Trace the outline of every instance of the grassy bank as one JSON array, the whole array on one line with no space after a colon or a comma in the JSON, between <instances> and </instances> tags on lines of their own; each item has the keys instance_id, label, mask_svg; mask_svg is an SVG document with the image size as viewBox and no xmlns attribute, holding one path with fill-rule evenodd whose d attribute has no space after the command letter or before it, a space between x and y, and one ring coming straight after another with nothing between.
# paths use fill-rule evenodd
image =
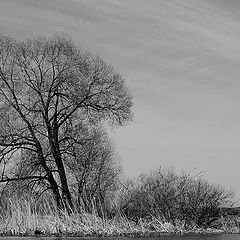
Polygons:
<instances>
[{"instance_id":1,"label":"grassy bank","mask_svg":"<svg viewBox=\"0 0 240 240\"><path fill-rule=\"evenodd\" d=\"M205 180L201 178L187 174L177 174L173 171L160 169L147 175L142 175L135 180L127 181L120 186L118 190L114 190L111 194L105 196L104 200L100 201L98 194L91 198L92 194L82 196L78 202L79 196L74 195L74 201L79 203L72 212L68 210L59 210L51 194L39 195L35 195L30 192L24 192L19 190L14 193L13 188L9 192L5 191L0 202L0 235L14 235L18 236L22 235L27 236L42 235L49 236L53 235L68 236L145 236L163 234L204 233L240 233L240 218L228 216L234 213L232 207L231 194L223 188L209 183Z\"/></svg>"},{"instance_id":2,"label":"grassy bank","mask_svg":"<svg viewBox=\"0 0 240 240\"><path fill-rule=\"evenodd\" d=\"M225 233L232 233L239 234L240 232L240 217L238 216L224 216L226 217L222 217L219 219L214 223L215 227L219 228Z\"/></svg>"},{"instance_id":3,"label":"grassy bank","mask_svg":"<svg viewBox=\"0 0 240 240\"><path fill-rule=\"evenodd\" d=\"M22 200L14 201L10 200L1 208L0 225L0 234L3 235L29 236L38 235L57 235L80 236L144 236L168 233L204 233L231 232L231 229L222 221L223 225L217 229L211 228L199 228L193 224L187 227L183 221L176 221L173 223L166 222L161 219L154 218L146 220L139 220L137 223L129 220L120 214L111 219L106 219L98 217L94 212L91 214L86 213L82 210L81 212L69 214L65 211L58 211L54 204L46 202L40 204L41 206L32 201ZM233 232L238 232L235 228Z\"/></svg>"}]
</instances>

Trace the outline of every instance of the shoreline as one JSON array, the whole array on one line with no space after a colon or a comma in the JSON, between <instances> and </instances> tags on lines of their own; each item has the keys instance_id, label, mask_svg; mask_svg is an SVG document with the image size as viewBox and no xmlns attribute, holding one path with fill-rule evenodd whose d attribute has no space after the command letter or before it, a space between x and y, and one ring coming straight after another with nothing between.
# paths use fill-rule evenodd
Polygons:
<instances>
[{"instance_id":1,"label":"shoreline","mask_svg":"<svg viewBox=\"0 0 240 240\"><path fill-rule=\"evenodd\" d=\"M87 238L85 237L93 238L106 237L104 238L119 237L127 237L131 238L146 237L155 237L173 235L197 235L228 234L240 234L235 232L230 233L220 229L210 228L203 229L199 228L201 229L191 230L187 230L171 232L157 231L147 231L143 232L139 231L125 232L116 232L109 234L106 232L98 232L87 233L83 234L82 232L68 233L55 233L49 234L41 233L40 231L37 233L20 233L16 234L8 233L0 233L0 237L47 237L45 238L52 237L74 237Z\"/></svg>"}]
</instances>

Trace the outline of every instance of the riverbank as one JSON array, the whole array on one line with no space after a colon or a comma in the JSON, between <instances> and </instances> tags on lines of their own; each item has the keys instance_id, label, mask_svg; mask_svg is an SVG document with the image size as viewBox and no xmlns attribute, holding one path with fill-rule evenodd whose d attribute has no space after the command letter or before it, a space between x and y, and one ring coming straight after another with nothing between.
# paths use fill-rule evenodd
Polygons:
<instances>
[{"instance_id":1,"label":"riverbank","mask_svg":"<svg viewBox=\"0 0 240 240\"><path fill-rule=\"evenodd\" d=\"M199 227L194 223L190 225L185 223L186 222L176 220L172 223L163 220L163 219L152 217L146 220L142 219L136 222L128 219L123 214L119 213L114 217L110 219L98 216L98 214L93 210L91 214L87 213L83 210L69 214L66 210L59 211L54 204L55 203L50 201L42 202L40 205L33 201L26 201L28 200L9 200L6 205L0 208L0 235L3 236L79 236L83 237L90 236L104 236L108 237L117 236L130 236L134 237L141 236L155 236L161 234L183 234L187 233L200 234L225 233L240 233L240 217L227 217L221 218L213 224L211 228L207 228Z\"/></svg>"},{"instance_id":2,"label":"riverbank","mask_svg":"<svg viewBox=\"0 0 240 240\"><path fill-rule=\"evenodd\" d=\"M68 236L91 237L102 237L125 236L131 237L156 236L164 234L184 234L188 233L199 234L203 234L224 233L224 231L219 229L209 228L186 227L181 223L174 224L165 222L161 222L155 219L155 220L149 222L137 224L129 221L122 217L110 220L102 220L95 216L91 216L84 214L86 215L78 216L75 215L69 216L64 215L60 216L32 216L31 218L22 216L18 216L18 218L8 222L1 222L0 233L1 236Z\"/></svg>"},{"instance_id":3,"label":"riverbank","mask_svg":"<svg viewBox=\"0 0 240 240\"><path fill-rule=\"evenodd\" d=\"M151 220L139 220L137 223L129 220L120 214L112 219L99 218L96 213L89 214L85 212L68 214L67 211L63 211L59 212L54 206L47 205L41 206L41 211L28 201L19 201L17 202L10 202L5 210L1 212L0 221L0 236L34 236L38 235L47 236L107 236L130 236L134 237L139 236L153 236L161 234L174 234L195 233L199 234L218 233L239 233L240 228L236 229L236 219L233 221L223 219L218 223L218 228L199 228L193 224L187 227L183 221L175 221L173 224L153 217ZM235 222L235 228L232 226Z\"/></svg>"}]
</instances>

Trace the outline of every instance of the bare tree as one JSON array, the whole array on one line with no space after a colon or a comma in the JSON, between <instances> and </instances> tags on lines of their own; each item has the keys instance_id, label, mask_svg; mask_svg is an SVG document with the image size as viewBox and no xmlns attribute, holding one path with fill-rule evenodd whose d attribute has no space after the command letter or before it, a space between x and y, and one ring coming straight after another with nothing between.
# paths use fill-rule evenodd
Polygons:
<instances>
[{"instance_id":1,"label":"bare tree","mask_svg":"<svg viewBox=\"0 0 240 240\"><path fill-rule=\"evenodd\" d=\"M15 178L10 178L7 174L7 166L13 166L22 155L27 154L33 156L26 162L36 175L32 174L23 176L22 179L29 179L47 182L53 193L60 208L65 204L73 206L64 162L72 144L78 141L74 133L78 130L79 123L84 122L93 124L108 123L114 125L122 125L132 118L132 97L127 88L122 77L117 73L100 58L78 49L71 40L61 36L56 36L49 38L38 38L20 42L5 36L0 36L0 137L2 172L1 182L15 181Z\"/></svg>"},{"instance_id":2,"label":"bare tree","mask_svg":"<svg viewBox=\"0 0 240 240\"><path fill-rule=\"evenodd\" d=\"M118 178L121 172L121 170L113 146L106 133L102 128L90 128L87 125L87 129L85 126L85 131L81 132L81 136L79 136L79 141L82 144L76 144L72 147L72 151L67 160L66 163L68 174L72 177L71 186L75 191L75 196L81 204L87 210L91 210L92 201L95 201L95 205L101 208L100 213L103 209L106 212L111 203L109 201L116 189Z\"/></svg>"}]
</instances>

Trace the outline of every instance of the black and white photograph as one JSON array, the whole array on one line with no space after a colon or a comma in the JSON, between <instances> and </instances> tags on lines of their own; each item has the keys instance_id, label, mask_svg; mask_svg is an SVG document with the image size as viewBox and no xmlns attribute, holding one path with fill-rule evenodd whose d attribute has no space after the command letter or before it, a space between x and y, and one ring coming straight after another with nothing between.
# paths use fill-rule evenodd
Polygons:
<instances>
[{"instance_id":1,"label":"black and white photograph","mask_svg":"<svg viewBox=\"0 0 240 240\"><path fill-rule=\"evenodd\" d=\"M143 240L240 240L240 4L240 0L0 0L0 239L11 240L75 240L86 239Z\"/></svg>"}]
</instances>

